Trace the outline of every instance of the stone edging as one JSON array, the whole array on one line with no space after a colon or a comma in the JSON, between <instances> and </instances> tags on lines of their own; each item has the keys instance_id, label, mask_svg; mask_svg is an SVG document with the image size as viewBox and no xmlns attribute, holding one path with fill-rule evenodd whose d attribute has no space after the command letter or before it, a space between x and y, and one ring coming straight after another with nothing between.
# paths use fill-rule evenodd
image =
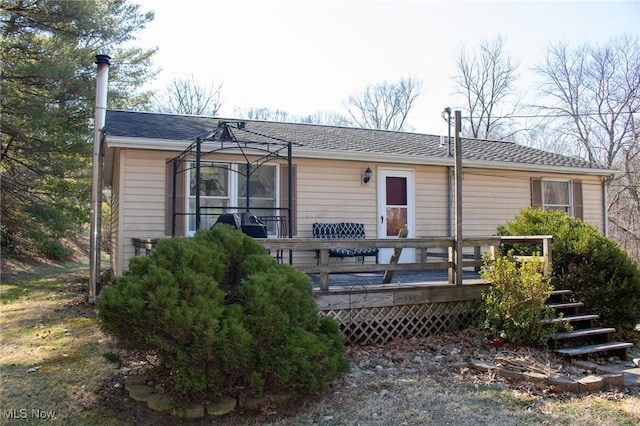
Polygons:
<instances>
[{"instance_id":1,"label":"stone edging","mask_svg":"<svg viewBox=\"0 0 640 426\"><path fill-rule=\"evenodd\" d=\"M574 366L584 370L585 376L579 378L575 378L567 376L559 376L555 377L533 372L522 372L495 365L479 360L471 360L473 361L453 364L451 366L458 367L462 367L466 366L484 372L491 371L502 377L520 381L525 381L549 385L560 392L582 393L598 391L604 389L619 388L624 386L624 373L617 372L609 370L594 363L583 361L575 361Z\"/></svg>"},{"instance_id":2,"label":"stone edging","mask_svg":"<svg viewBox=\"0 0 640 426\"><path fill-rule=\"evenodd\" d=\"M146 402L150 409L161 412L167 412L175 417L187 419L195 419L204 417L206 415L215 416L219 416L227 414L239 407L255 410L272 403L281 403L291 398L292 394L281 394L258 397L246 397L237 399L229 396L224 396L218 397L207 403L196 403L181 407L174 403L177 401L170 395L157 393L151 382L141 376L130 376L125 379L125 389L133 400L142 402Z\"/></svg>"},{"instance_id":3,"label":"stone edging","mask_svg":"<svg viewBox=\"0 0 640 426\"><path fill-rule=\"evenodd\" d=\"M229 396L219 397L206 404L198 403L182 407L176 407L175 400L171 395L157 393L151 382L140 376L130 376L125 381L125 388L131 398L137 401L146 402L150 409L161 412L167 412L176 417L188 419L202 418L206 415L219 416L232 412L238 407L255 410L272 403L280 403L290 399L292 395L287 394L237 399ZM483 372L494 372L503 378L519 381L524 381L551 386L558 391L576 393L594 392L604 389L619 388L624 386L625 380L625 375L594 363L583 361L574 361L574 366L583 370L585 375L579 379L568 376L551 376L533 372L522 372L495 365L481 360L449 363L448 368L470 368Z\"/></svg>"}]
</instances>

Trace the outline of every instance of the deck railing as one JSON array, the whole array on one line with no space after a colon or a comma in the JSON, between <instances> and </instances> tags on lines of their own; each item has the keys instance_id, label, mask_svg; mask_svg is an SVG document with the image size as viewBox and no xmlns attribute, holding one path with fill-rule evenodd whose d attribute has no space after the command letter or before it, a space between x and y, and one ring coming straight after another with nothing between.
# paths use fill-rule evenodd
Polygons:
<instances>
[{"instance_id":1,"label":"deck railing","mask_svg":"<svg viewBox=\"0 0 640 426\"><path fill-rule=\"evenodd\" d=\"M256 240L273 253L277 253L281 255L290 251L318 251L319 255L316 265L308 263L294 266L301 272L312 274L317 273L320 278L320 290L329 291L329 276L333 273L347 273L393 271L414 271L448 269L449 283L461 285L463 280L455 275L456 268L454 252L454 237L424 237L422 238L383 239L332 239L298 238L259 239ZM472 256L461 256L463 268L473 267L478 268L483 265L482 250L490 252L493 259L497 257L497 249L503 242L513 244L535 244L542 243L543 247L542 257L545 261L545 273L550 274L551 250L551 236L532 236L512 237L491 236L487 237L471 237L463 238L463 253L465 248L474 247ZM388 248L417 249L416 262L391 264L385 263L329 262L329 250L333 248ZM446 260L434 260L428 250L435 248L446 249Z\"/></svg>"}]
</instances>

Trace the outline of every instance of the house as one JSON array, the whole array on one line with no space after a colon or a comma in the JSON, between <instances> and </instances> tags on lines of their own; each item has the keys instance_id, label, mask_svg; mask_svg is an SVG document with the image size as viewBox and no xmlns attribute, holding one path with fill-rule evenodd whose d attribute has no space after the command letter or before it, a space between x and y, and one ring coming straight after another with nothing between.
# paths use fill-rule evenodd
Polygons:
<instances>
[{"instance_id":1,"label":"house","mask_svg":"<svg viewBox=\"0 0 640 426\"><path fill-rule=\"evenodd\" d=\"M313 222L363 222L367 237L396 238L400 227L406 223L410 237L433 237L453 235L454 160L448 137L412 133L331 126L188 116L109 110L106 119L104 183L112 192L112 270L117 276L125 270L136 249L132 243L133 238L161 239L177 235L192 235L197 228L211 227L220 213L249 208L258 216L291 219L284 222L285 233L297 237L311 237ZM592 224L606 234L606 185L613 171L577 158L563 156L503 141L462 139L462 223L464 236L483 236L496 234L496 226L512 219L524 207L530 205L563 210ZM283 235L281 222L268 223L269 236ZM314 257L310 254L295 261L312 263ZM390 257L381 252L380 261ZM414 255L408 250L403 256Z\"/></svg>"}]
</instances>

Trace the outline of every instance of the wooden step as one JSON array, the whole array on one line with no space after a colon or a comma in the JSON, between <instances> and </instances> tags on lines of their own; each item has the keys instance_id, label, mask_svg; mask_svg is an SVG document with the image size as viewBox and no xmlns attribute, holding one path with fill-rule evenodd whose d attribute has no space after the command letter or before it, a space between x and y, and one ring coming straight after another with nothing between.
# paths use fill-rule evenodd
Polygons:
<instances>
[{"instance_id":1,"label":"wooden step","mask_svg":"<svg viewBox=\"0 0 640 426\"><path fill-rule=\"evenodd\" d=\"M548 302L555 301L561 301L572 298L573 292L574 291L568 290L553 290L549 296L548 298Z\"/></svg>"},{"instance_id":2,"label":"wooden step","mask_svg":"<svg viewBox=\"0 0 640 426\"><path fill-rule=\"evenodd\" d=\"M634 345L632 343L616 342L609 342L607 343L567 348L555 349L554 352L571 357L601 352L618 352L621 359L626 359L626 351Z\"/></svg>"},{"instance_id":3,"label":"wooden step","mask_svg":"<svg viewBox=\"0 0 640 426\"><path fill-rule=\"evenodd\" d=\"M584 306L584 303L580 302L560 302L558 303L548 303L547 306L557 310L558 309L559 309L579 308Z\"/></svg>"},{"instance_id":4,"label":"wooden step","mask_svg":"<svg viewBox=\"0 0 640 426\"><path fill-rule=\"evenodd\" d=\"M565 322L572 322L589 321L598 319L600 315L592 314L586 315L569 315L565 316L546 320L542 320L542 324L555 324Z\"/></svg>"},{"instance_id":5,"label":"wooden step","mask_svg":"<svg viewBox=\"0 0 640 426\"><path fill-rule=\"evenodd\" d=\"M585 337L598 335L615 333L617 329L609 327L596 327L592 328L580 329L571 331L563 332L558 332L551 336L551 339L555 340L559 340Z\"/></svg>"},{"instance_id":6,"label":"wooden step","mask_svg":"<svg viewBox=\"0 0 640 426\"><path fill-rule=\"evenodd\" d=\"M566 295L570 295L574 292L571 290L554 290L551 292L551 296L559 296Z\"/></svg>"}]
</instances>

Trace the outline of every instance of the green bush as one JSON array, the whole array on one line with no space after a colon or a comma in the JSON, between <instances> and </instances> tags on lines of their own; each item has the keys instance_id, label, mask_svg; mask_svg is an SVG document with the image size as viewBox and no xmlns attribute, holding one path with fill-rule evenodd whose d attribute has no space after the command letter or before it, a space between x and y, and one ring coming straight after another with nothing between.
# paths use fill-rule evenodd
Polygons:
<instances>
[{"instance_id":1,"label":"green bush","mask_svg":"<svg viewBox=\"0 0 640 426\"><path fill-rule=\"evenodd\" d=\"M39 242L39 246L41 253L50 259L55 260L65 260L69 258L73 255L73 250L69 247L64 245L61 241L45 237Z\"/></svg>"},{"instance_id":2,"label":"green bush","mask_svg":"<svg viewBox=\"0 0 640 426\"><path fill-rule=\"evenodd\" d=\"M485 265L481 270L481 276L492 283L483 293L483 299L485 306L485 316L483 326L488 332L507 342L539 346L547 345L550 336L558 330L560 324L542 324L542 320L554 318L555 314L554 310L545 304L553 289L549 279L543 277L542 271L544 266L543 262L537 258L529 259L519 262L513 257L513 253L509 252L506 256L500 256L493 262L489 262L489 258L485 256Z\"/></svg>"},{"instance_id":3,"label":"green bush","mask_svg":"<svg viewBox=\"0 0 640 426\"><path fill-rule=\"evenodd\" d=\"M266 390L312 392L326 389L331 380L348 369L344 356L343 339L336 322L330 318L319 318L309 278L289 265L279 265L268 255L263 247L247 236L227 226L219 226L214 229L200 232L193 238L177 238L161 240L149 255L131 259L128 271L105 288L98 298L98 313L102 329L115 338L119 344L141 358L151 356L155 361L155 373L173 386L173 390L186 399L200 398L211 394L234 393L239 389L248 389L256 396Z\"/></svg>"},{"instance_id":4,"label":"green bush","mask_svg":"<svg viewBox=\"0 0 640 426\"><path fill-rule=\"evenodd\" d=\"M498 227L498 234L503 235L553 235L552 251L554 284L559 288L572 290L578 299L585 304L585 309L600 316L600 320L621 330L632 330L640 321L640 271L637 263L624 252L614 241L603 236L596 228L560 211L526 208L512 221ZM540 246L527 250L539 250Z\"/></svg>"}]
</instances>

